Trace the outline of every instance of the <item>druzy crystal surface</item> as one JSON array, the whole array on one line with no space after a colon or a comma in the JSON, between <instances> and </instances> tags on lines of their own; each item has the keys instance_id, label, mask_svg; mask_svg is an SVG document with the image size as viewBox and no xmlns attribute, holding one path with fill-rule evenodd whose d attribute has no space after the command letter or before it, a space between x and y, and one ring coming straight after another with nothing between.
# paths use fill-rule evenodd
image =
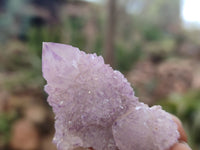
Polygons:
<instances>
[{"instance_id":1,"label":"druzy crystal surface","mask_svg":"<svg viewBox=\"0 0 200 150\"><path fill-rule=\"evenodd\" d=\"M169 146L174 144L174 141L178 140L177 139L177 135L179 135L178 131L176 131L177 128L175 124L171 119L171 116L166 112L162 110L160 106L154 106L150 108L146 105L141 103L137 107L133 108L116 120L113 125L113 133L116 144L120 150L166 150L170 147Z\"/></svg>"},{"instance_id":2,"label":"druzy crystal surface","mask_svg":"<svg viewBox=\"0 0 200 150\"><path fill-rule=\"evenodd\" d=\"M68 45L45 42L43 43L42 66L43 75L47 82L45 90L48 94L48 102L52 107L55 114L55 125L56 133L53 141L57 146L58 150L71 150L79 148L92 148L96 150L165 150L177 142L179 135L176 124L172 120L171 116L166 112L162 110L159 106L149 107L147 105L140 103L134 95L134 91L127 80L119 71L115 71L108 65L104 64L104 61L102 57L95 54L87 54L77 48Z\"/></svg>"}]
</instances>

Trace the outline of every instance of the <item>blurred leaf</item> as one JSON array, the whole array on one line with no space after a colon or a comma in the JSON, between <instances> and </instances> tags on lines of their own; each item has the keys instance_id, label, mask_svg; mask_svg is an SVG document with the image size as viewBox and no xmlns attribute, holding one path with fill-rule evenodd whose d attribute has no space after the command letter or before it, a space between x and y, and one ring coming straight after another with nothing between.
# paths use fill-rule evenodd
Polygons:
<instances>
[{"instance_id":1,"label":"blurred leaf","mask_svg":"<svg viewBox=\"0 0 200 150\"><path fill-rule=\"evenodd\" d=\"M10 137L11 127L13 123L17 118L17 114L15 113L11 113L11 112L9 113L1 113L0 116L0 139L2 139L3 145L6 145L9 141Z\"/></svg>"},{"instance_id":2,"label":"blurred leaf","mask_svg":"<svg viewBox=\"0 0 200 150\"><path fill-rule=\"evenodd\" d=\"M125 46L121 45L118 44L116 47L116 53L117 69L118 69L123 72L125 72L129 70L130 70L134 63L136 63L138 61L142 54L141 46L139 44L134 46L133 47L129 52L126 48L125 50Z\"/></svg>"}]
</instances>

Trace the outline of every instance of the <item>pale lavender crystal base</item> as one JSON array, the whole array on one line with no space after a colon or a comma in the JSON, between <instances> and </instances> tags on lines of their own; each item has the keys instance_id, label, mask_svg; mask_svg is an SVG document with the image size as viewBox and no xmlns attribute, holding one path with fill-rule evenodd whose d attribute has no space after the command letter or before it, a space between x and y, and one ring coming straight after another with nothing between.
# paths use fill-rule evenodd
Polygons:
<instances>
[{"instance_id":1,"label":"pale lavender crystal base","mask_svg":"<svg viewBox=\"0 0 200 150\"><path fill-rule=\"evenodd\" d=\"M43 75L47 82L45 90L48 94L48 102L52 107L56 117L55 126L56 131L54 141L57 145L58 150L71 150L78 147L91 147L96 150L142 150L147 149L142 145L146 144L148 149L159 150L164 150L176 143L179 136L176 125L172 120L169 114L157 107L150 108L143 104L139 103L138 99L134 95L134 93L129 83L120 72L114 70L108 65L104 64L104 61L102 57L95 54L87 54L74 47L68 45L53 43L47 43L43 43L42 65ZM143 124L146 123L148 128Z\"/></svg>"},{"instance_id":2,"label":"pale lavender crystal base","mask_svg":"<svg viewBox=\"0 0 200 150\"><path fill-rule=\"evenodd\" d=\"M154 106L150 108L146 105L141 103L136 107L131 109L126 113L116 120L113 125L113 131L114 139L118 148L121 150L167 150L171 147L170 146L174 144L174 142L177 142L177 138L179 135L178 130L177 132L177 127L174 121L172 121L171 115L170 115L166 112L162 110L160 106Z\"/></svg>"}]
</instances>

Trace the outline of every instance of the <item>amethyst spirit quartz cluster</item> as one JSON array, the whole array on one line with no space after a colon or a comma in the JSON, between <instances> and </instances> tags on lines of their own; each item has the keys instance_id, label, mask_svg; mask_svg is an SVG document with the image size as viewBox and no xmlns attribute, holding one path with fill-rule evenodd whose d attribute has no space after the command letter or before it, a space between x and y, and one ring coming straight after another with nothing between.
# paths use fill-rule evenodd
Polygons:
<instances>
[{"instance_id":1,"label":"amethyst spirit quartz cluster","mask_svg":"<svg viewBox=\"0 0 200 150\"><path fill-rule=\"evenodd\" d=\"M55 114L55 135L53 141L57 146L58 150L92 149L97 150L166 150L178 141L179 136L180 136L177 130L177 126L168 113L162 110L160 106L156 106L150 107L147 105L139 102L137 97L135 97L133 90L126 78L118 71L112 69L109 65L105 64L103 58L94 54L87 54L77 48L67 45L55 43L45 42L43 43L42 66L43 75L47 82L45 90L48 94L48 102L52 107Z\"/></svg>"}]
</instances>

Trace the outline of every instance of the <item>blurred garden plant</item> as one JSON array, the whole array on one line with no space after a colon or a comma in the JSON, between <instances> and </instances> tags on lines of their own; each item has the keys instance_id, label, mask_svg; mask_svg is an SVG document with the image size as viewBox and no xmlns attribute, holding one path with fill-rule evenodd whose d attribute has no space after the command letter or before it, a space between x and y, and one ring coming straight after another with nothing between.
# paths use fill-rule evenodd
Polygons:
<instances>
[{"instance_id":1,"label":"blurred garden plant","mask_svg":"<svg viewBox=\"0 0 200 150\"><path fill-rule=\"evenodd\" d=\"M11 134L9 133L11 133L11 129L12 125L17 118L18 118L17 113L12 112L10 113L0 113L0 149L6 145L10 144L9 143L10 138Z\"/></svg>"}]
</instances>

